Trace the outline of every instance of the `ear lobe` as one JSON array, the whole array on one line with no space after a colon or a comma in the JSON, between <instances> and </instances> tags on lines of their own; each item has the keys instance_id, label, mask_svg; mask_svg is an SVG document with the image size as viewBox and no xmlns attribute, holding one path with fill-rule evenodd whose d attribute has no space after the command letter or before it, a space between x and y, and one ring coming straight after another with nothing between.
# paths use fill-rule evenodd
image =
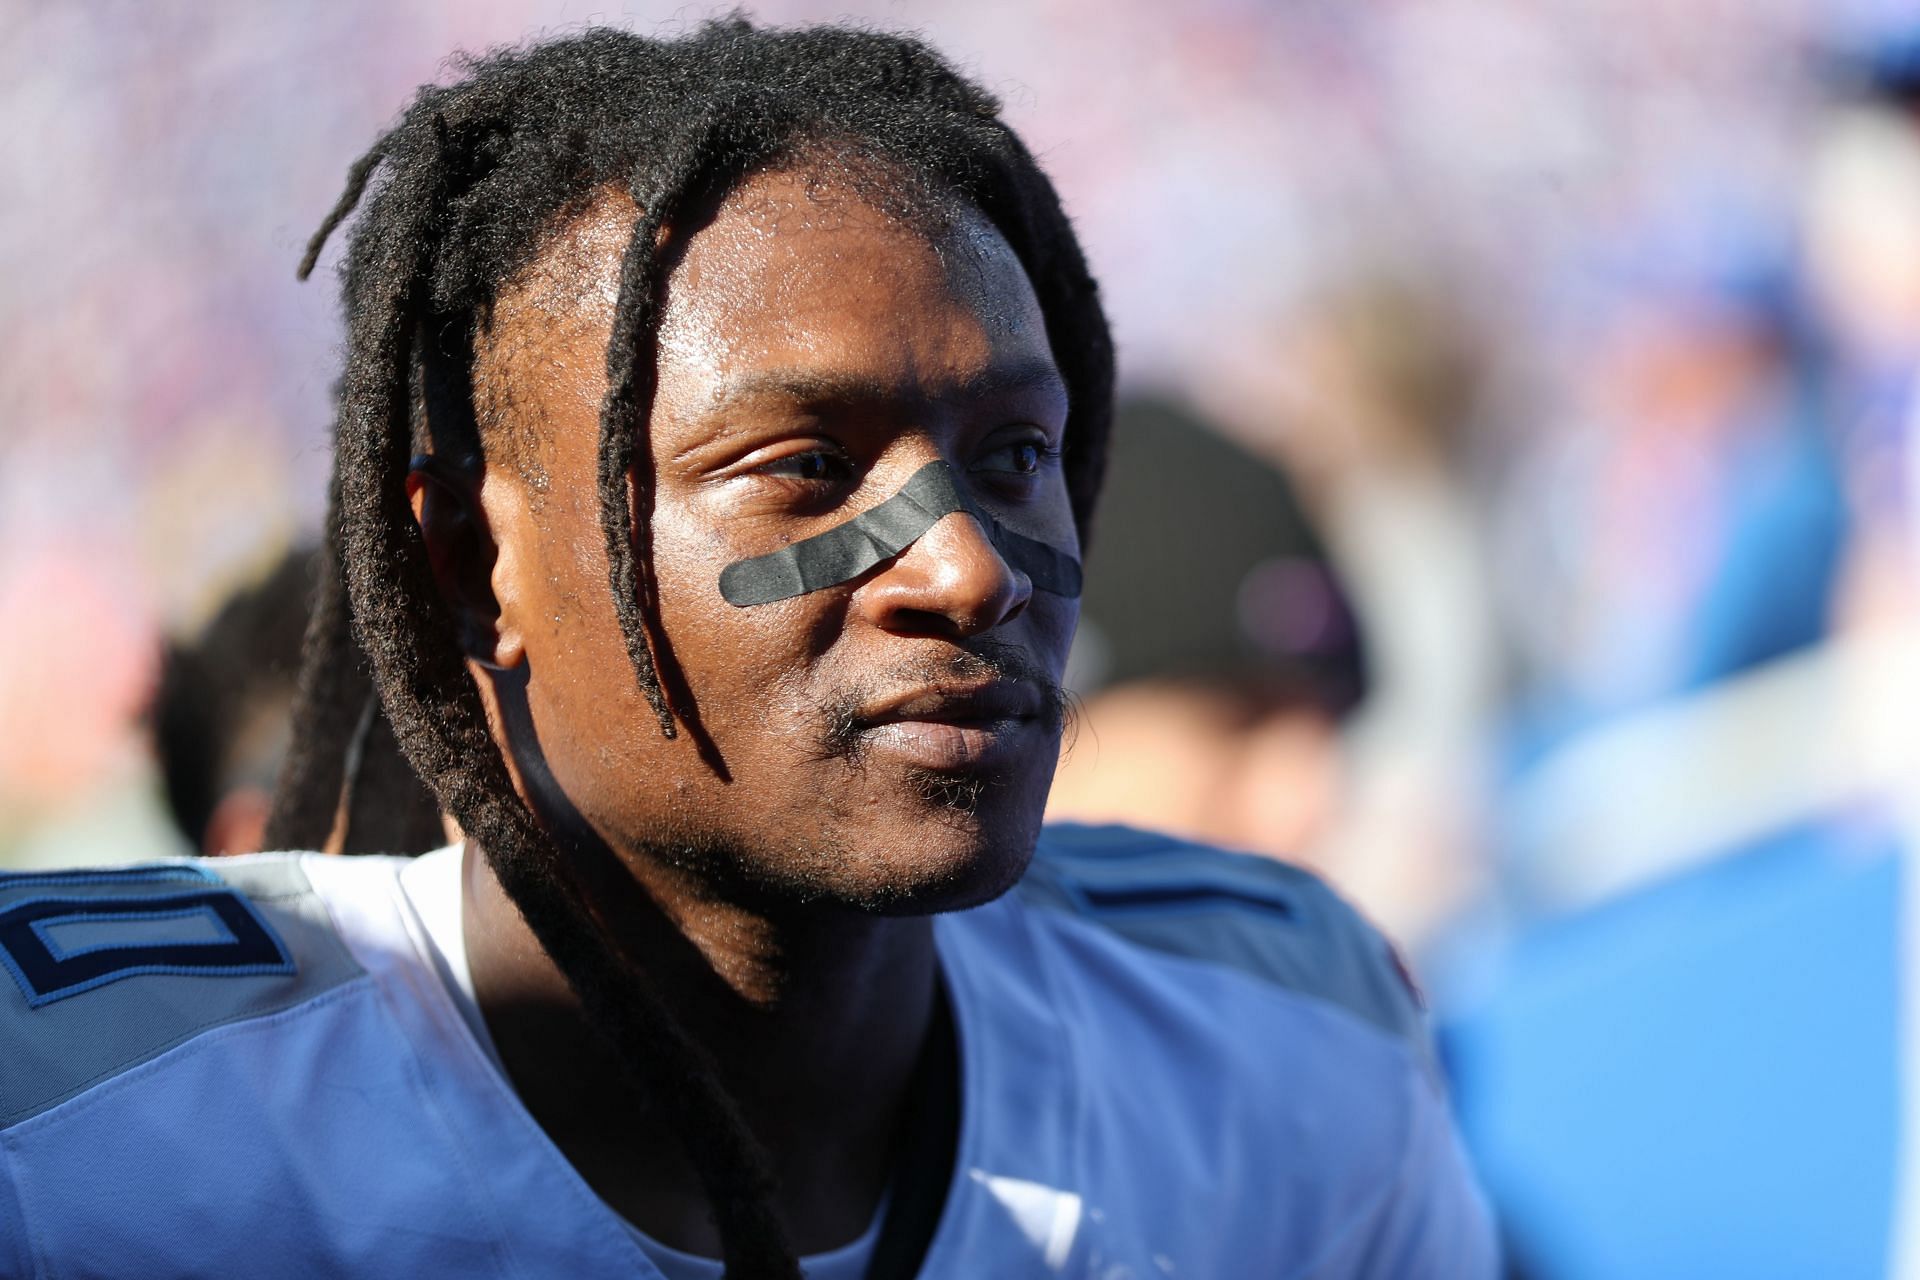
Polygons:
<instances>
[{"instance_id":1,"label":"ear lobe","mask_svg":"<svg viewBox=\"0 0 1920 1280\"><path fill-rule=\"evenodd\" d=\"M422 455L413 458L407 479L408 498L423 537L439 593L452 614L461 647L469 658L491 668L511 668L524 659L524 648L516 629L503 625L502 610L491 581L499 551L478 494L477 478L432 456Z\"/></svg>"}]
</instances>

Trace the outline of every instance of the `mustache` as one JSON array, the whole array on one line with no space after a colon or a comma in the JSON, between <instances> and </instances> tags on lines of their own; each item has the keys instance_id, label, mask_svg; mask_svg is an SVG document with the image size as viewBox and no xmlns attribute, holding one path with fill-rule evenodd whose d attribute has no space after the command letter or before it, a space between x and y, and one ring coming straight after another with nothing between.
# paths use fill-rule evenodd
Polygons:
<instances>
[{"instance_id":1,"label":"mustache","mask_svg":"<svg viewBox=\"0 0 1920 1280\"><path fill-rule=\"evenodd\" d=\"M822 756L857 761L862 752L864 732L871 727L860 715L863 709L874 705L886 691L999 681L1023 684L1036 695L1038 720L1054 733L1062 733L1072 717L1073 698L1051 673L1019 646L987 639L975 639L938 656L928 655L894 669L885 677L845 688L823 705Z\"/></svg>"}]
</instances>

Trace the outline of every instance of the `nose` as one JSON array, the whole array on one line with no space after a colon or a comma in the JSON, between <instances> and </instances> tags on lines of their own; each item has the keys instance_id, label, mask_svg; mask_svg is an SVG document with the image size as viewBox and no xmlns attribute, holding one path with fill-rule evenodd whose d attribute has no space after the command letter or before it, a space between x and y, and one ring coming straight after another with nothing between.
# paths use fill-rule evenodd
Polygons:
<instances>
[{"instance_id":1,"label":"nose","mask_svg":"<svg viewBox=\"0 0 1920 1280\"><path fill-rule=\"evenodd\" d=\"M855 603L874 623L890 631L961 638L983 634L1018 616L1025 609L1033 590L1029 577L1013 568L993 545L979 521L965 512L954 512L940 519L886 568L861 587Z\"/></svg>"}]
</instances>

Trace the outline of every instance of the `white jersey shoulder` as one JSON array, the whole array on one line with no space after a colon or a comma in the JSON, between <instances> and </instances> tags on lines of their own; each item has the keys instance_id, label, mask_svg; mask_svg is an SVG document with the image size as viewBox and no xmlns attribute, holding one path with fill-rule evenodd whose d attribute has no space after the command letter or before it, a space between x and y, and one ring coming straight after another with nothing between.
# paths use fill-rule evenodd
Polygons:
<instances>
[{"instance_id":1,"label":"white jersey shoulder","mask_svg":"<svg viewBox=\"0 0 1920 1280\"><path fill-rule=\"evenodd\" d=\"M0 875L0 1063L0 1130L9 1127L214 1028L287 1010L353 978L359 971L294 857L265 857L214 862L183 860L108 869Z\"/></svg>"}]
</instances>

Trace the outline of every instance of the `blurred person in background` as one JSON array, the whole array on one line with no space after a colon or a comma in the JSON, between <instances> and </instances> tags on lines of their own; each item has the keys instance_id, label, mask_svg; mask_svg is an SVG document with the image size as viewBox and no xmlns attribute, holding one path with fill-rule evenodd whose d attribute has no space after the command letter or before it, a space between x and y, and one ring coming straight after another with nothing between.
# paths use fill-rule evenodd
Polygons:
<instances>
[{"instance_id":1,"label":"blurred person in background","mask_svg":"<svg viewBox=\"0 0 1920 1280\"><path fill-rule=\"evenodd\" d=\"M1102 555L1089 566L1070 683L1084 701L1049 799L1050 818L1144 826L1312 866L1346 798L1341 727L1366 696L1366 649L1337 572L1281 472L1169 400L1132 400L1116 410L1114 454L1105 488ZM1152 594L1139 590L1148 581L1164 584Z\"/></svg>"},{"instance_id":2,"label":"blurred person in background","mask_svg":"<svg viewBox=\"0 0 1920 1280\"><path fill-rule=\"evenodd\" d=\"M260 851L274 786L287 753L301 648L318 568L317 551L303 546L282 556L263 579L237 590L194 637L169 643L163 651L158 686L147 714L169 810L190 848L211 856Z\"/></svg>"},{"instance_id":3,"label":"blurred person in background","mask_svg":"<svg viewBox=\"0 0 1920 1280\"><path fill-rule=\"evenodd\" d=\"M1500 601L1517 648L1512 766L1521 769L1542 752L1611 719L1705 687L1820 642L1827 633L1849 520L1830 402L1828 368L1785 271L1763 261L1702 262L1654 243L1637 259L1601 267L1615 276L1587 305L1567 377L1571 418L1564 428L1533 442L1507 479ZM1740 237L1731 233L1710 255L1738 254Z\"/></svg>"},{"instance_id":4,"label":"blurred person in background","mask_svg":"<svg viewBox=\"0 0 1920 1280\"><path fill-rule=\"evenodd\" d=\"M1580 1280L1687 1276L1907 1278L1920 1272L1913 931L1920 657L1909 455L1920 314L1920 135L1904 53L1849 64L1840 95L1813 133L1795 258L1785 274L1676 263L1656 234L1642 248L1665 270L1624 272L1614 306L1598 310L1582 391L1600 423L1540 502L1570 514L1564 596L1553 608L1553 572L1513 597L1537 610L1534 700L1521 701L1502 826L1503 894L1456 936L1444 1046L1469 1137L1503 1210L1510 1255L1527 1275ZM1741 243L1740 228L1720 227L1716 249Z\"/></svg>"},{"instance_id":5,"label":"blurred person in background","mask_svg":"<svg viewBox=\"0 0 1920 1280\"><path fill-rule=\"evenodd\" d=\"M1920 34L1889 43L1847 66L1843 87L1849 91L1824 117L1810 154L1806 177L1804 245L1810 293L1833 353L1829 408L1841 442L1849 502L1856 521L1847 574L1836 605L1838 626L1855 629L1908 626L1920 613L1913 568L1920 467L1915 464L1916 407L1920 405L1920 214Z\"/></svg>"},{"instance_id":6,"label":"blurred person in background","mask_svg":"<svg viewBox=\"0 0 1920 1280\"><path fill-rule=\"evenodd\" d=\"M233 593L195 636L165 645L158 683L147 717L169 811L190 848L210 857L261 851L273 792L288 756L302 645L321 566L318 549L299 545L277 560L264 578ZM331 853L421 853L457 838L457 826L443 817L400 754L389 724L370 699L355 724L350 763L343 769L338 817L322 848Z\"/></svg>"},{"instance_id":7,"label":"blurred person in background","mask_svg":"<svg viewBox=\"0 0 1920 1280\"><path fill-rule=\"evenodd\" d=\"M1476 312L1447 288L1443 272L1395 258L1355 264L1331 278L1285 322L1254 336L1252 351L1199 391L1198 400L1246 448L1284 470L1340 572L1342 615L1357 622L1366 639L1366 698L1343 724L1344 799L1305 856L1361 902L1395 940L1415 948L1484 886L1490 772L1485 756L1501 690L1503 654L1488 568L1491 533L1476 489L1489 365ZM1283 595L1260 602L1258 626L1272 639L1328 613L1309 593L1290 601Z\"/></svg>"},{"instance_id":8,"label":"blurred person in background","mask_svg":"<svg viewBox=\"0 0 1920 1280\"><path fill-rule=\"evenodd\" d=\"M1809 167L1804 213L1810 289L1834 343L1834 419L1839 423L1854 535L1836 604L1833 655L1845 723L1857 745L1847 776L1873 788L1899 845L1886 898L1861 916L1883 947L1892 978L1874 977L1875 1002L1857 1015L1891 1039L1897 1081L1888 1110L1896 1116L1887 1249L1889 1275L1920 1277L1920 869L1920 633L1920 28L1910 21L1904 31L1851 60L1840 100L1822 121Z\"/></svg>"}]
</instances>

